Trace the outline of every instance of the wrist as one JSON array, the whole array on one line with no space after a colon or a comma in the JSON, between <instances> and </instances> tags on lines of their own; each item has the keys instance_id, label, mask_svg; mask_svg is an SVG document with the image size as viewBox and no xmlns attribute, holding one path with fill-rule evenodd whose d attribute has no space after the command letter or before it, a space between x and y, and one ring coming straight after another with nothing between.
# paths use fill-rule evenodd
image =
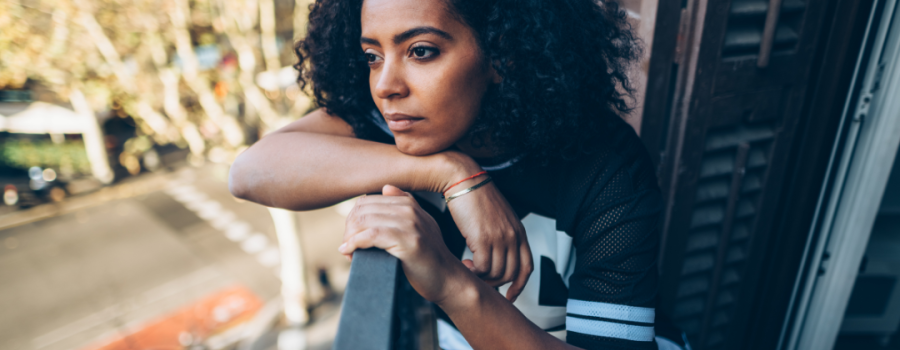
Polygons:
<instances>
[{"instance_id":1,"label":"wrist","mask_svg":"<svg viewBox=\"0 0 900 350\"><path fill-rule=\"evenodd\" d=\"M456 275L458 277L449 279L451 284L447 289L445 296L439 300L433 301L452 318L452 315L478 309L482 294L480 289L479 280L473 274L463 267Z\"/></svg>"},{"instance_id":2,"label":"wrist","mask_svg":"<svg viewBox=\"0 0 900 350\"><path fill-rule=\"evenodd\" d=\"M435 192L443 193L449 189L451 185L465 178L482 171L481 167L473 160L469 156L459 152L451 151L447 151L438 154L438 160L440 165L434 168L438 172L435 177Z\"/></svg>"}]
</instances>

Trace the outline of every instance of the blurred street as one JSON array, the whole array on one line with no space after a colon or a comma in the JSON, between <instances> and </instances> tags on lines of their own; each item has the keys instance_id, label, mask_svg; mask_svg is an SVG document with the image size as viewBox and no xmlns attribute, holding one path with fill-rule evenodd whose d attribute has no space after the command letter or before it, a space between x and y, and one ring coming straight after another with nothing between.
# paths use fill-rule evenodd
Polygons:
<instances>
[{"instance_id":1,"label":"blurred street","mask_svg":"<svg viewBox=\"0 0 900 350\"><path fill-rule=\"evenodd\" d=\"M183 347L233 348L242 333L233 331L253 316L265 304L278 299L280 287L278 275L280 258L272 219L265 207L234 199L227 190L227 166L208 165L203 167L147 174L95 192L54 204L0 214L0 326L0 349L35 350L122 348L147 348L136 335L153 323L177 319L178 339ZM329 296L336 301L333 290L340 290L349 265L336 251L343 228L343 219L338 206L298 215L301 243L307 266L309 294L314 304ZM188 310L202 299L235 289L250 292L228 311L214 310L214 325L202 324L208 317L171 318L180 310ZM306 342L312 349L329 347L336 325L336 307L313 314L313 324L306 335Z\"/></svg>"},{"instance_id":2,"label":"blurred street","mask_svg":"<svg viewBox=\"0 0 900 350\"><path fill-rule=\"evenodd\" d=\"M0 210L0 350L227 349L270 349L282 341L294 348L329 349L334 336L341 294L349 272L349 263L337 253L348 203L297 215L275 210L282 240L298 235L302 256L295 256L296 249L279 249L272 212L259 205L235 200L227 190L228 166L238 154L265 135L301 117L313 108L312 99L296 82L294 42L306 33L310 0L284 1L275 0L202 2L153 0L122 3L107 0L67 1L47 3L0 2L0 46L4 55L0 67L0 186L4 203ZM300 324L305 308L310 322L301 332L278 333L288 324ZM303 258L305 284L287 277L283 286L280 275L300 277L299 258Z\"/></svg>"}]
</instances>

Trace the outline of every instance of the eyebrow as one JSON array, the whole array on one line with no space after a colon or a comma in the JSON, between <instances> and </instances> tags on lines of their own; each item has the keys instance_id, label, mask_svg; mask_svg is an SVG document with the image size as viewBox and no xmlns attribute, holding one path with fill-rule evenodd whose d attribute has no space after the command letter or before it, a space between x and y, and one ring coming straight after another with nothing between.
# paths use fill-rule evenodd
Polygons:
<instances>
[{"instance_id":1,"label":"eyebrow","mask_svg":"<svg viewBox=\"0 0 900 350\"><path fill-rule=\"evenodd\" d=\"M430 26L421 26L423 27L418 27L407 30L402 33L395 35L392 40L394 44L399 44L408 40L414 37L426 34L434 34L452 42L453 38L449 33ZM365 37L361 37L360 42L364 44L368 44L376 46L380 46L380 44L377 40Z\"/></svg>"}]
</instances>

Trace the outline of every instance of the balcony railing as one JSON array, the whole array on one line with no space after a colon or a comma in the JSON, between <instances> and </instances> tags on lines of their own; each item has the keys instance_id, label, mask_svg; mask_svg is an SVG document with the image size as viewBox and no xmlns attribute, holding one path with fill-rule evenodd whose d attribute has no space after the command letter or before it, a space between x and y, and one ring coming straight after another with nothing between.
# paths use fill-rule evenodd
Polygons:
<instances>
[{"instance_id":1,"label":"balcony railing","mask_svg":"<svg viewBox=\"0 0 900 350\"><path fill-rule=\"evenodd\" d=\"M435 321L430 303L424 300L409 284L400 266L399 260L380 249L357 250L353 256L350 275L343 299L339 325L333 349L338 350L429 350L436 349Z\"/></svg>"}]
</instances>

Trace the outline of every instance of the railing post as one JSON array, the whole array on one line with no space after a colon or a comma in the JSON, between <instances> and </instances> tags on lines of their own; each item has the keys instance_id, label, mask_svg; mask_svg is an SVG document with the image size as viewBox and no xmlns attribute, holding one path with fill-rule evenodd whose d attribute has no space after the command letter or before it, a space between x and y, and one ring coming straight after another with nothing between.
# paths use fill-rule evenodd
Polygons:
<instances>
[{"instance_id":1,"label":"railing post","mask_svg":"<svg viewBox=\"0 0 900 350\"><path fill-rule=\"evenodd\" d=\"M379 249L368 249L354 251L348 283L344 294L338 330L334 344L333 350L393 350L397 328L395 314L398 290L397 285L402 273L398 259Z\"/></svg>"}]
</instances>

